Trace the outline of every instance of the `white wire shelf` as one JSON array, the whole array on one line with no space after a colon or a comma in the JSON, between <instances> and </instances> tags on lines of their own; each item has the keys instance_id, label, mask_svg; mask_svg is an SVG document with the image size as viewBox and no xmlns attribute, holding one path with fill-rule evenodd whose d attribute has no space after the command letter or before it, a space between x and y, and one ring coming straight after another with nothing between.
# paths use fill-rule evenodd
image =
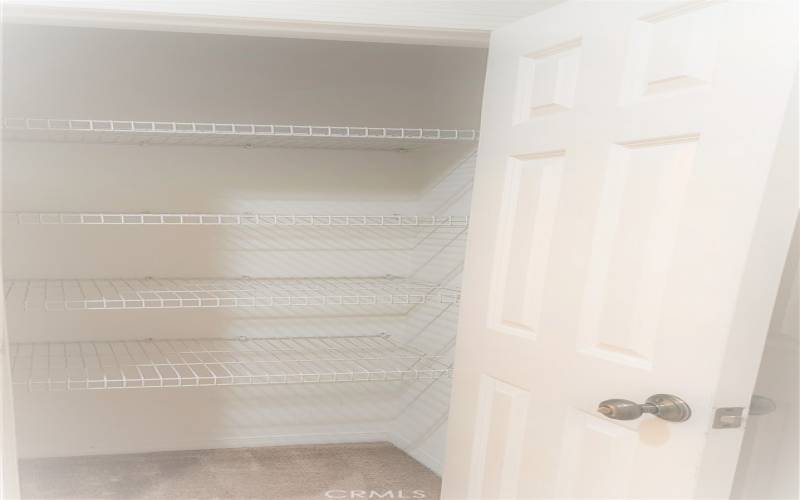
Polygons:
<instances>
[{"instance_id":1,"label":"white wire shelf","mask_svg":"<svg viewBox=\"0 0 800 500\"><path fill-rule=\"evenodd\" d=\"M211 123L76 119L20 118L5 118L4 122L5 138L13 140L137 144L166 144L224 146L394 150L412 150L445 142L469 142L477 140L478 132L471 129L438 129L292 125L229 124Z\"/></svg>"},{"instance_id":2,"label":"white wire shelf","mask_svg":"<svg viewBox=\"0 0 800 500\"><path fill-rule=\"evenodd\" d=\"M449 304L459 302L459 291L434 284L394 277L374 278L306 278L296 279L282 278L272 279L247 277L238 279L175 279L171 278L56 280L6 280L5 288L6 302L10 307L21 306L26 310L62 311L75 310L211 308L315 307L341 306L409 306L438 303Z\"/></svg>"},{"instance_id":3,"label":"white wire shelf","mask_svg":"<svg viewBox=\"0 0 800 500\"><path fill-rule=\"evenodd\" d=\"M10 345L13 383L33 391L57 391L245 385L433 380L450 374L450 368L438 358L396 343L386 334L356 337L308 337L272 338L139 340L75 342L16 343Z\"/></svg>"},{"instance_id":4,"label":"white wire shelf","mask_svg":"<svg viewBox=\"0 0 800 500\"><path fill-rule=\"evenodd\" d=\"M468 216L390 215L307 215L261 214L165 213L113 213L43 212L5 212L14 217L19 224L40 225L241 225L254 226L351 227L466 227L468 223Z\"/></svg>"}]
</instances>

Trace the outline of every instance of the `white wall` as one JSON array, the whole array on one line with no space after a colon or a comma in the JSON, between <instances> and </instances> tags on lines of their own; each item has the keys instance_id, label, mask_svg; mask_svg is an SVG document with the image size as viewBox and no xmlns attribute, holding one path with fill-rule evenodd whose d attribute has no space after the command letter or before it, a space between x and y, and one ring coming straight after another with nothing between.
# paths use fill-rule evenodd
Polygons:
<instances>
[{"instance_id":1,"label":"white wall","mask_svg":"<svg viewBox=\"0 0 800 500\"><path fill-rule=\"evenodd\" d=\"M13 26L5 32L4 116L462 128L478 127L485 53L481 50L195 35ZM427 187L476 145L472 144L413 153L174 146L132 146L61 143L6 143L4 150L4 211L197 211L359 214L419 213L417 201ZM412 387L393 384L219 388L41 393L15 392L20 455L30 457L293 443L391 439L393 422ZM15 278L292 276L297 277L410 275L416 270L411 250L419 239L417 231L332 230L187 227L31 226L15 224L6 217L4 240L4 273ZM9 308L9 329L12 341L249 336L373 334L384 331L409 335L404 315L365 316L363 311L307 311L312 317L261 310L203 310L34 312Z\"/></svg>"},{"instance_id":2,"label":"white wall","mask_svg":"<svg viewBox=\"0 0 800 500\"><path fill-rule=\"evenodd\" d=\"M10 25L5 30L6 116L49 116L115 119L257 123L448 128L477 128L486 50L438 47L154 32L104 30Z\"/></svg>"}]
</instances>

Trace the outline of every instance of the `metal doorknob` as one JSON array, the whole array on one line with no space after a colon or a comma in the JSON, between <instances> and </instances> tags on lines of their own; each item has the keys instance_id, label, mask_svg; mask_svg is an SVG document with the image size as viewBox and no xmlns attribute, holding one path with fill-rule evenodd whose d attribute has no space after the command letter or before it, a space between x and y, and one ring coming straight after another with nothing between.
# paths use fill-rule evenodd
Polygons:
<instances>
[{"instance_id":1,"label":"metal doorknob","mask_svg":"<svg viewBox=\"0 0 800 500\"><path fill-rule=\"evenodd\" d=\"M649 397L644 404L638 404L629 400L619 399L611 399L603 401L599 404L597 411L605 416L609 418L620 420L633 420L645 413L652 414L667 421L676 422L682 422L688 420L691 415L691 410L688 404L676 396L668 394L657 394Z\"/></svg>"}]
</instances>

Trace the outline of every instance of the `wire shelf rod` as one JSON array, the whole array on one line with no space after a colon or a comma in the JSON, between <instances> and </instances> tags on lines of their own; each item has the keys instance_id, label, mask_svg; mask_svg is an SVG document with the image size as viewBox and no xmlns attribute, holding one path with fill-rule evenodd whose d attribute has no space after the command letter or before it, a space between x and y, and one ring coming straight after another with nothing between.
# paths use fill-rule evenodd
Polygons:
<instances>
[{"instance_id":1,"label":"wire shelf rod","mask_svg":"<svg viewBox=\"0 0 800 500\"><path fill-rule=\"evenodd\" d=\"M217 225L331 227L466 227L468 223L468 216L398 215L305 215L283 214L224 214L202 213L147 213L53 212L4 212L4 215L13 216L18 224L39 225Z\"/></svg>"},{"instance_id":2,"label":"wire shelf rod","mask_svg":"<svg viewBox=\"0 0 800 500\"><path fill-rule=\"evenodd\" d=\"M433 380L450 374L451 368L440 359L397 344L386 333L372 336L256 338L198 338L186 339L11 343L12 377L14 384L26 386L30 390L73 390L234 385Z\"/></svg>"},{"instance_id":3,"label":"wire shelf rod","mask_svg":"<svg viewBox=\"0 0 800 500\"><path fill-rule=\"evenodd\" d=\"M360 149L409 150L437 143L470 142L477 140L478 132L472 129L404 128L351 126L277 125L154 121L34 118L5 118L3 122L7 138L13 140L34 140L152 144L185 144L223 146L264 147L307 147Z\"/></svg>"},{"instance_id":4,"label":"wire shelf rod","mask_svg":"<svg viewBox=\"0 0 800 500\"><path fill-rule=\"evenodd\" d=\"M230 307L401 306L437 303L450 304L458 302L460 291L435 284L395 277L376 278L291 278L185 279L179 278L32 280L6 280L5 295L9 306L22 306L27 310L62 311L71 310L123 309L223 308Z\"/></svg>"}]
</instances>

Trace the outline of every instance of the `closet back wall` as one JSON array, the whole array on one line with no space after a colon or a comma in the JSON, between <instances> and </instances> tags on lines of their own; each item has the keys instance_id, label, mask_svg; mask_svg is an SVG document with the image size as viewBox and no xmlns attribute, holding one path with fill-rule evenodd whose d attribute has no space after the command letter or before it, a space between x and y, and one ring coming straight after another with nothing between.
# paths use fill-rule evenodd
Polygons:
<instances>
[{"instance_id":1,"label":"closet back wall","mask_svg":"<svg viewBox=\"0 0 800 500\"><path fill-rule=\"evenodd\" d=\"M486 50L370 43L261 38L179 33L11 25L4 27L4 52L6 116L46 116L160 120L209 121L220 123L269 123L374 125L388 121L395 127L478 128Z\"/></svg>"},{"instance_id":2,"label":"closet back wall","mask_svg":"<svg viewBox=\"0 0 800 500\"><path fill-rule=\"evenodd\" d=\"M6 117L28 117L467 129L478 128L485 56L484 50L168 33L23 26L8 26L4 31L3 109ZM8 212L136 212L349 214L362 215L418 214L418 198L472 149L477 143L456 144L412 152L23 142L6 142L3 149L3 211ZM398 385L334 385L329 386L162 389L51 394L17 390L19 446L22 457L305 442L369 440L386 436L387 423L396 417ZM415 234L410 230L253 228L165 226L155 227L20 225L7 214L4 226L4 270L7 278L259 277L407 276ZM310 318L291 311L276 317L259 310L197 310L40 312L9 310L9 331L14 342L256 336L363 335L406 328L403 315L393 310L378 318L355 310L333 322L324 310Z\"/></svg>"}]
</instances>

